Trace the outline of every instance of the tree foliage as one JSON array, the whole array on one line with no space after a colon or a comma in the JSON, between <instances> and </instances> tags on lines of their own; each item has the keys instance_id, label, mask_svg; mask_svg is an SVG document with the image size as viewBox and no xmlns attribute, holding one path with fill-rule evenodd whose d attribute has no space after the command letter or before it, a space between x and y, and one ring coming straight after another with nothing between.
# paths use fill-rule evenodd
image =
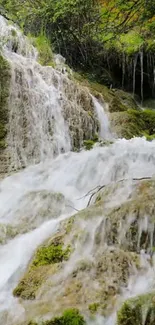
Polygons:
<instances>
[{"instance_id":1,"label":"tree foliage","mask_svg":"<svg viewBox=\"0 0 155 325\"><path fill-rule=\"evenodd\" d=\"M121 0L0 0L0 13L15 21L23 28L26 33L31 33L36 36L45 34L55 51L66 57L67 63L75 68L88 71L92 70L101 75L105 67L103 63L108 52L107 49L112 48L111 55L115 55L118 51L127 55L133 55L142 48L147 48L155 50L154 40L155 24L155 0L131 0L127 1Z\"/></svg>"},{"instance_id":2,"label":"tree foliage","mask_svg":"<svg viewBox=\"0 0 155 325\"><path fill-rule=\"evenodd\" d=\"M78 63L87 65L90 59L90 54L88 57L88 52L92 50L96 41L96 35L98 34L99 20L99 6L97 2L93 0L85 0L87 1L79 0L37 0L33 1L29 0L8 0L10 1L2 0L3 13L5 11L12 19L17 21L24 29L24 31L29 32L37 36L39 32L45 33L53 45L56 51L62 54L68 59L69 63L75 65Z\"/></svg>"}]
</instances>

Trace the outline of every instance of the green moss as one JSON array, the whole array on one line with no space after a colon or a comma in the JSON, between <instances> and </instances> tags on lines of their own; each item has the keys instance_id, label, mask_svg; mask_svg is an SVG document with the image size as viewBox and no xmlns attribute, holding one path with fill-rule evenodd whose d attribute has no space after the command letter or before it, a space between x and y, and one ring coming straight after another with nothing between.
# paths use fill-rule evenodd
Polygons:
<instances>
[{"instance_id":1,"label":"green moss","mask_svg":"<svg viewBox=\"0 0 155 325\"><path fill-rule=\"evenodd\" d=\"M69 246L65 249L64 250L62 246L63 245L55 243L57 244L52 244L48 246L44 246L40 248L39 248L33 261L32 267L33 266L38 266L47 265L55 263L59 263L63 261L68 259L70 254L70 248Z\"/></svg>"},{"instance_id":2,"label":"green moss","mask_svg":"<svg viewBox=\"0 0 155 325\"><path fill-rule=\"evenodd\" d=\"M51 320L45 322L41 325L86 325L86 321L85 321L83 316L81 315L77 309L69 309L65 311L61 317L57 317Z\"/></svg>"},{"instance_id":3,"label":"green moss","mask_svg":"<svg viewBox=\"0 0 155 325\"><path fill-rule=\"evenodd\" d=\"M140 121L134 115L130 114L127 112L115 112L111 114L111 124L114 131L118 136L124 138L129 139L135 136L141 136L141 130L143 129L140 124Z\"/></svg>"},{"instance_id":4,"label":"green moss","mask_svg":"<svg viewBox=\"0 0 155 325\"><path fill-rule=\"evenodd\" d=\"M6 148L6 144L5 140L6 134L7 133L6 126L8 119L8 111L7 107L9 94L9 89L11 76L9 63L8 62L0 53L0 149L4 149Z\"/></svg>"},{"instance_id":5,"label":"green moss","mask_svg":"<svg viewBox=\"0 0 155 325\"><path fill-rule=\"evenodd\" d=\"M99 307L99 303L93 303L89 305L89 310L92 314L96 313Z\"/></svg>"},{"instance_id":6,"label":"green moss","mask_svg":"<svg viewBox=\"0 0 155 325\"><path fill-rule=\"evenodd\" d=\"M110 107L110 111L112 112L117 111L124 111L128 109L140 110L140 109L135 100L133 97L133 95L122 90L118 89L112 89L112 92L114 97ZM122 105L121 107L120 105L120 101Z\"/></svg>"},{"instance_id":7,"label":"green moss","mask_svg":"<svg viewBox=\"0 0 155 325\"><path fill-rule=\"evenodd\" d=\"M109 104L109 111L112 112L121 112L129 110L127 109L132 109L139 110L139 108L136 102L131 94L123 91L124 90L112 89L112 90L108 88L104 85L96 82L89 79L86 79L87 75L77 73L73 73L73 77L84 86L88 87L89 88L91 93L99 100L103 101L103 100Z\"/></svg>"},{"instance_id":8,"label":"green moss","mask_svg":"<svg viewBox=\"0 0 155 325\"><path fill-rule=\"evenodd\" d=\"M6 111L7 102L9 94L10 79L11 77L10 71L10 67L8 61L0 54L0 77L1 75L0 82L0 123L4 124L5 123L7 122L8 116L7 109Z\"/></svg>"},{"instance_id":9,"label":"green moss","mask_svg":"<svg viewBox=\"0 0 155 325\"><path fill-rule=\"evenodd\" d=\"M95 143L93 140L84 140L84 146L86 150L91 150L93 147Z\"/></svg>"},{"instance_id":10,"label":"green moss","mask_svg":"<svg viewBox=\"0 0 155 325\"><path fill-rule=\"evenodd\" d=\"M155 131L155 111L149 110L137 110L129 109L125 112L119 112L111 114L111 122L114 129L118 136L123 137L127 139L129 139L135 136L137 137L146 136L146 138L150 141L154 139Z\"/></svg>"},{"instance_id":11,"label":"green moss","mask_svg":"<svg viewBox=\"0 0 155 325\"><path fill-rule=\"evenodd\" d=\"M154 325L155 323L155 294L152 293L144 295L134 298L130 299L125 302L122 307L118 313L117 320L117 325Z\"/></svg>"},{"instance_id":12,"label":"green moss","mask_svg":"<svg viewBox=\"0 0 155 325\"><path fill-rule=\"evenodd\" d=\"M148 109L141 112L141 117L145 124L146 131L147 130L149 131L149 135L151 135L155 133L155 111L149 110Z\"/></svg>"},{"instance_id":13,"label":"green moss","mask_svg":"<svg viewBox=\"0 0 155 325\"><path fill-rule=\"evenodd\" d=\"M6 140L0 140L0 149L5 149L7 146L6 142L4 141Z\"/></svg>"},{"instance_id":14,"label":"green moss","mask_svg":"<svg viewBox=\"0 0 155 325\"><path fill-rule=\"evenodd\" d=\"M62 245L60 243L59 237L53 240L53 241L50 245L41 247L37 250L36 254L33 261L24 277L19 283L13 292L14 296L20 297L24 299L35 299L37 290L46 279L47 273L54 274L57 269L57 265L61 262L68 259L70 255L71 251L71 249L69 245L66 249L63 249Z\"/></svg>"},{"instance_id":15,"label":"green moss","mask_svg":"<svg viewBox=\"0 0 155 325\"><path fill-rule=\"evenodd\" d=\"M63 314L62 316L53 318L54 319L48 320L46 321L41 323L40 325L86 325L86 322L84 318L80 313L78 309L67 309ZM37 325L37 323L32 321L27 324L29 325Z\"/></svg>"},{"instance_id":16,"label":"green moss","mask_svg":"<svg viewBox=\"0 0 155 325\"><path fill-rule=\"evenodd\" d=\"M0 124L0 140L4 138L6 135L7 131L5 125L4 126L1 122Z\"/></svg>"},{"instance_id":17,"label":"green moss","mask_svg":"<svg viewBox=\"0 0 155 325\"><path fill-rule=\"evenodd\" d=\"M15 289L14 288L13 295L16 297L20 297L23 299L28 299L32 300L35 299L36 293L38 289L41 285L43 281L44 280L46 279L46 275L47 269L44 267L40 267L36 270L30 269L24 277L19 283Z\"/></svg>"},{"instance_id":18,"label":"green moss","mask_svg":"<svg viewBox=\"0 0 155 325\"><path fill-rule=\"evenodd\" d=\"M150 110L146 109L146 110L137 111L129 110L128 113L134 117L136 117L137 123L138 123L140 127L141 135L145 134L144 133L144 132L149 136L154 136L155 130L155 111Z\"/></svg>"},{"instance_id":19,"label":"green moss","mask_svg":"<svg viewBox=\"0 0 155 325\"><path fill-rule=\"evenodd\" d=\"M93 138L94 139L84 140L84 146L86 150L91 150L93 147L95 143L99 141L99 138L97 134L95 134Z\"/></svg>"},{"instance_id":20,"label":"green moss","mask_svg":"<svg viewBox=\"0 0 155 325\"><path fill-rule=\"evenodd\" d=\"M34 41L34 44L37 48L39 55L39 56L38 60L40 64L46 66L50 66L54 67L53 53L51 47L49 40L43 35L41 33L41 35L37 37Z\"/></svg>"}]
</instances>

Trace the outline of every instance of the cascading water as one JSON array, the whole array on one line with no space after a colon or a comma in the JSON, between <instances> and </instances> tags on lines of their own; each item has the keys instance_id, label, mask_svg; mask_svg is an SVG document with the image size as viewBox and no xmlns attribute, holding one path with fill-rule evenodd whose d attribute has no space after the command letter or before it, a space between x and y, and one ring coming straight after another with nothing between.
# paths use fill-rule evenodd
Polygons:
<instances>
[{"instance_id":1,"label":"cascading water","mask_svg":"<svg viewBox=\"0 0 155 325\"><path fill-rule=\"evenodd\" d=\"M85 137L89 139L97 127L97 120L95 117L95 107L92 102L92 99L87 89L83 90L71 80L63 73L50 67L44 67L37 63L37 51L18 29L7 24L4 19L0 16L0 34L2 42L3 54L11 66L11 80L9 101L8 105L9 113L9 129L7 141L7 150L10 157L9 166L9 170L17 170L30 164L39 162L50 156L53 157L61 153L67 152L74 147L81 147ZM90 114L87 113L87 109L90 109Z\"/></svg>"},{"instance_id":2,"label":"cascading water","mask_svg":"<svg viewBox=\"0 0 155 325\"><path fill-rule=\"evenodd\" d=\"M103 139L107 140L111 140L113 139L112 135L110 131L110 125L106 110L106 106L104 110L103 111L103 106L99 103L95 97L91 97L93 98L94 107L95 106L98 119L100 122L100 137ZM106 103L105 106L107 105L108 106Z\"/></svg>"},{"instance_id":3,"label":"cascading water","mask_svg":"<svg viewBox=\"0 0 155 325\"><path fill-rule=\"evenodd\" d=\"M70 101L66 94L69 90L66 86L66 77L49 67L41 67L36 61L36 52L33 47L28 50L22 35L17 31L17 35L20 42L17 53L14 53L10 42L4 48L4 54L11 63L12 71L10 102L11 107L9 125L10 129L8 139L12 163L16 169L40 161L37 165L29 166L23 171L4 179L0 184L0 238L2 243L0 247L0 325L18 325L27 320L28 309L32 309L30 305L22 305L21 301L13 297L12 292L25 270L36 248L57 230L61 221L74 214L76 210L84 209L88 202L88 198L85 194L99 185L114 183L123 179L128 180L126 186L122 186L117 196L111 193L110 207L117 206L118 202L125 202L130 196L133 184L132 178L152 177L155 172L154 168L155 162L155 141L148 142L143 138L135 138L131 140L116 140L112 145L104 147L95 147L92 151L70 152L71 142L68 125L62 114L62 104L71 102L71 107L78 106L79 90ZM154 288L154 280L153 267L146 261L147 257L144 253L143 262L145 266L145 271L142 275L137 272L130 278L128 287L124 289L116 305L118 307L121 302L128 297L134 296L140 293L144 293ZM93 260L94 235L99 223L89 221L87 225L91 235L90 245L77 248L77 253L71 258L70 263L63 276L68 275L72 270L74 265L82 255L84 259L88 257ZM109 123L106 114L102 115L101 106L93 97L93 101L100 124L101 137L108 139L112 137L109 130ZM116 321L116 313L114 309L109 318L97 317L94 324L114 325ZM4 20L0 19L0 30L3 36L8 34L8 27ZM55 150L59 155L63 149L66 153L53 158ZM26 137L22 134L24 127L26 131ZM36 311L35 305L31 304Z\"/></svg>"}]
</instances>

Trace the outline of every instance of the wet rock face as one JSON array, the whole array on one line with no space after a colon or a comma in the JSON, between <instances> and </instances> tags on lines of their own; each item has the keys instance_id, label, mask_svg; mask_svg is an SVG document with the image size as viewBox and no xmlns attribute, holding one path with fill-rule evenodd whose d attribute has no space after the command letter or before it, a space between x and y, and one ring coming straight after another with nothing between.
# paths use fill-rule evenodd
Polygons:
<instances>
[{"instance_id":1,"label":"wet rock face","mask_svg":"<svg viewBox=\"0 0 155 325\"><path fill-rule=\"evenodd\" d=\"M99 227L99 234L101 230L104 235L104 239L109 245L113 245L125 250L139 253L142 249L149 253L150 253L155 245L155 230L154 232L155 224L154 220L155 204L155 180L141 180L140 182L134 185L132 192L129 196L127 200L121 204L119 204L105 213L105 219L101 223ZM107 196L106 190L100 193L100 199L104 201ZM100 235L98 240L101 240Z\"/></svg>"},{"instance_id":2,"label":"wet rock face","mask_svg":"<svg viewBox=\"0 0 155 325\"><path fill-rule=\"evenodd\" d=\"M42 61L43 66L37 62L37 50L32 46L32 41L25 37L16 26L11 27L6 20L0 17L0 25L2 44L2 54L0 54L0 72L1 76L0 87L0 151L5 151L5 155L1 155L2 165L1 163L2 172L9 171L16 171L32 164L36 164L50 157L54 157L62 153L72 150L77 150L81 148L84 140L92 139L99 132L99 122L96 116L96 112L90 92L86 87L81 87L72 77L72 72L59 57L59 62L55 62L54 66L46 66L47 62ZM42 45L43 54L39 52L38 61L41 55L49 55ZM7 149L5 150L6 144L6 134L7 136ZM5 161L6 153L8 157L7 163Z\"/></svg>"},{"instance_id":3,"label":"wet rock face","mask_svg":"<svg viewBox=\"0 0 155 325\"><path fill-rule=\"evenodd\" d=\"M93 314L98 313L105 316L110 314L115 308L116 301L121 294L122 288L127 288L129 277L136 277L137 269L143 274L145 268L150 266L151 259L144 265L141 261L140 249L143 249L149 253L155 239L152 229L154 229L154 223L155 181L151 179L134 182L120 203L111 199L121 195L122 188L122 184L115 184L105 187L94 199L94 203L90 206L67 220L61 223L58 233L53 236L42 246L37 250L34 256L25 275L14 290L14 295L22 298L21 302L26 311L26 322L40 317L44 318L48 311L49 315L56 315L70 307L77 308L83 312L89 317ZM121 320L118 325L130 325L128 324ZM151 325L154 323L147 323Z\"/></svg>"},{"instance_id":4,"label":"wet rock face","mask_svg":"<svg viewBox=\"0 0 155 325\"><path fill-rule=\"evenodd\" d=\"M8 107L9 91L11 75L10 67L8 62L7 61L2 55L0 52L0 100L0 174L6 173L7 171L7 162L8 164L7 157L6 150L5 150L7 146L7 139L6 141L7 132L8 124L7 126L8 120Z\"/></svg>"},{"instance_id":5,"label":"wet rock face","mask_svg":"<svg viewBox=\"0 0 155 325\"><path fill-rule=\"evenodd\" d=\"M38 163L42 160L50 156L56 156L61 153L71 150L78 150L82 147L84 140L93 139L99 131L99 122L97 118L94 104L90 92L86 87L82 87L76 82L66 75L50 67L44 67L38 64L34 57L32 61L21 55L17 57L11 54L11 74L6 60L1 56L1 70L3 70L1 82L0 125L0 151L4 150L6 146L6 141L4 141L8 128L7 141L7 147L6 154L11 158L7 162L6 168L2 167L8 171L15 171L31 164ZM10 88L7 86L10 82ZM4 159L1 154L1 159Z\"/></svg>"},{"instance_id":6,"label":"wet rock face","mask_svg":"<svg viewBox=\"0 0 155 325\"><path fill-rule=\"evenodd\" d=\"M99 131L99 122L97 118L93 101L90 93L88 89L79 85L76 81L66 80L68 79L64 77L63 84L65 95L65 99L62 95L62 98L63 116L69 127L69 132L71 140L71 146L73 150L79 149L82 147L84 140L93 139Z\"/></svg>"}]
</instances>

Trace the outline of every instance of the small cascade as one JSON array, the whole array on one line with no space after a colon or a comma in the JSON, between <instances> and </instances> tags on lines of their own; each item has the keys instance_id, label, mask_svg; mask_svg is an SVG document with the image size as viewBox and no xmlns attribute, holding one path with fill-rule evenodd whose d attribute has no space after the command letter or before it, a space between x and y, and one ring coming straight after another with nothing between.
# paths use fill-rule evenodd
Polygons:
<instances>
[{"instance_id":1,"label":"small cascade","mask_svg":"<svg viewBox=\"0 0 155 325\"><path fill-rule=\"evenodd\" d=\"M34 47L31 43L32 42L28 42L27 37L23 35L19 28L17 26L10 24L1 16L0 17L0 46L7 51L10 52L16 53L30 59L36 59L38 54L37 50Z\"/></svg>"},{"instance_id":2,"label":"small cascade","mask_svg":"<svg viewBox=\"0 0 155 325\"><path fill-rule=\"evenodd\" d=\"M63 152L69 151L71 147L68 127L64 120L62 113L61 92L59 89L58 90L61 76L55 73L54 69L49 67L44 69L35 62L33 61L28 62L15 55L12 64L12 72L11 89L9 101L10 110L8 143L13 165L9 167L17 169L26 166L30 163L35 163L43 160L48 156L52 157ZM54 81L58 85L54 86Z\"/></svg>"},{"instance_id":3,"label":"small cascade","mask_svg":"<svg viewBox=\"0 0 155 325\"><path fill-rule=\"evenodd\" d=\"M83 139L91 139L98 131L98 127L99 123L96 117L96 109L94 105L88 89L82 87L75 82L62 67L62 63L59 57L55 56L57 70L49 66L45 67L41 66L36 60L38 55L37 51L32 45L30 41L21 33L17 27L12 27L0 16L0 26L3 43L3 54L11 66L11 80L9 101L8 105L9 117L9 121L7 141L7 155L9 158L9 171L16 170L24 167L45 160L48 156L54 157L62 153L70 151L72 149L79 149L83 144Z\"/></svg>"},{"instance_id":4,"label":"small cascade","mask_svg":"<svg viewBox=\"0 0 155 325\"><path fill-rule=\"evenodd\" d=\"M93 97L92 96L94 105L97 115L97 117L100 122L100 134L99 134L102 139L108 140L112 140L112 135L110 131L110 125L108 117L106 110L108 111L108 106L105 102L104 107L103 107L95 97Z\"/></svg>"}]
</instances>

